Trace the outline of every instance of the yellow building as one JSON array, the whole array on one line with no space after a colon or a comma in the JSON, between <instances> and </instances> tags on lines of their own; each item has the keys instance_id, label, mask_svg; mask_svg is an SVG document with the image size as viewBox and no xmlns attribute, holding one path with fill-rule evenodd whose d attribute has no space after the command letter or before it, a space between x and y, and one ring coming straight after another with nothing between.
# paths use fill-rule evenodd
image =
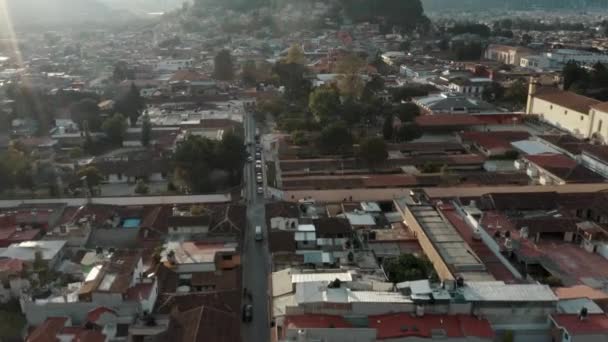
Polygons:
<instances>
[{"instance_id":1,"label":"yellow building","mask_svg":"<svg viewBox=\"0 0 608 342\"><path fill-rule=\"evenodd\" d=\"M529 90L526 110L526 114L533 114L537 115L544 121L554 126L570 133L579 138L593 138L599 141L604 142L608 136L608 102L601 102L597 100L568 91L564 91L553 87L539 87L535 79L531 79L529 86Z\"/></svg>"}]
</instances>

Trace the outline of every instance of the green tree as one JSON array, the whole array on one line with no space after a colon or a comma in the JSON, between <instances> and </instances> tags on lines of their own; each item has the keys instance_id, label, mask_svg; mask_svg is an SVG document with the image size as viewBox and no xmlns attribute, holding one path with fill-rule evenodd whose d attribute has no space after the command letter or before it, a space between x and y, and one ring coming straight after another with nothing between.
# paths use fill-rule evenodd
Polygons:
<instances>
[{"instance_id":1,"label":"green tree","mask_svg":"<svg viewBox=\"0 0 608 342\"><path fill-rule=\"evenodd\" d=\"M88 190L90 194L94 194L94 188L100 185L104 178L100 171L96 167L92 166L88 166L83 168L82 168L77 172L77 176L84 182L83 185L85 184L88 186Z\"/></svg>"},{"instance_id":2,"label":"green tree","mask_svg":"<svg viewBox=\"0 0 608 342\"><path fill-rule=\"evenodd\" d=\"M562 70L563 81L564 89L566 90L570 89L571 86L576 83L586 83L589 76L586 70L581 67L577 62L573 61L568 61L564 66Z\"/></svg>"},{"instance_id":3,"label":"green tree","mask_svg":"<svg viewBox=\"0 0 608 342\"><path fill-rule=\"evenodd\" d=\"M365 162L371 169L375 169L379 165L387 160L388 156L387 146L385 142L382 138L374 137L370 137L372 138L367 138L360 143L359 150L359 158Z\"/></svg>"},{"instance_id":4,"label":"green tree","mask_svg":"<svg viewBox=\"0 0 608 342\"><path fill-rule=\"evenodd\" d=\"M385 117L382 130L384 139L389 141L393 139L394 130L393 121L393 116L391 115Z\"/></svg>"},{"instance_id":5,"label":"green tree","mask_svg":"<svg viewBox=\"0 0 608 342\"><path fill-rule=\"evenodd\" d=\"M308 144L309 142L306 132L299 130L295 130L291 135L291 137L292 143L298 146L304 146Z\"/></svg>"},{"instance_id":6,"label":"green tree","mask_svg":"<svg viewBox=\"0 0 608 342\"><path fill-rule=\"evenodd\" d=\"M485 101L494 102L492 101L497 101L501 100L504 96L505 89L504 88L500 83L496 82L492 82L491 84L485 87L482 93L482 99Z\"/></svg>"},{"instance_id":7,"label":"green tree","mask_svg":"<svg viewBox=\"0 0 608 342\"><path fill-rule=\"evenodd\" d=\"M180 180L184 183L194 192L198 193L215 191L228 185L233 186L240 184L242 170L244 165L247 154L242 137L228 131L223 137L221 142L213 141L209 139L196 136L190 136L185 140L179 143L173 157L175 169L176 180Z\"/></svg>"},{"instance_id":8,"label":"green tree","mask_svg":"<svg viewBox=\"0 0 608 342\"><path fill-rule=\"evenodd\" d=\"M127 130L127 125L125 117L119 113L115 113L113 116L105 120L102 126L102 128L110 142L118 146L122 146L123 141L125 137Z\"/></svg>"},{"instance_id":9,"label":"green tree","mask_svg":"<svg viewBox=\"0 0 608 342\"><path fill-rule=\"evenodd\" d=\"M219 165L222 169L229 173L231 183L236 184L240 182L242 175L242 171L248 154L245 147L243 138L233 132L228 132L223 135L222 139L217 148L217 154L218 158L221 162Z\"/></svg>"},{"instance_id":10,"label":"green tree","mask_svg":"<svg viewBox=\"0 0 608 342\"><path fill-rule=\"evenodd\" d=\"M128 91L116 100L115 109L118 113L122 113L128 117L131 125L133 128L136 124L138 119L142 112L145 107L145 102L143 98L142 98L138 89L133 82Z\"/></svg>"},{"instance_id":11,"label":"green tree","mask_svg":"<svg viewBox=\"0 0 608 342\"><path fill-rule=\"evenodd\" d=\"M395 106L393 110L396 116L403 122L410 122L414 120L421 113L420 109L416 104L411 102L402 103Z\"/></svg>"},{"instance_id":12,"label":"green tree","mask_svg":"<svg viewBox=\"0 0 608 342\"><path fill-rule=\"evenodd\" d=\"M518 106L524 106L527 101L528 89L528 85L526 81L522 80L518 80L513 82L509 87L505 89L504 93L503 100L516 104Z\"/></svg>"},{"instance_id":13,"label":"green tree","mask_svg":"<svg viewBox=\"0 0 608 342\"><path fill-rule=\"evenodd\" d=\"M339 60L336 67L338 75L338 87L342 96L358 99L362 95L365 85L360 75L363 67L365 67L365 61L356 55L354 54L347 54Z\"/></svg>"},{"instance_id":14,"label":"green tree","mask_svg":"<svg viewBox=\"0 0 608 342\"><path fill-rule=\"evenodd\" d=\"M139 179L136 184L134 191L137 194L144 195L149 193L149 187L143 180Z\"/></svg>"},{"instance_id":15,"label":"green tree","mask_svg":"<svg viewBox=\"0 0 608 342\"><path fill-rule=\"evenodd\" d=\"M348 128L341 123L334 123L324 128L321 132L318 142L319 149L324 153L329 154L339 154L343 155L352 152L353 138Z\"/></svg>"},{"instance_id":16,"label":"green tree","mask_svg":"<svg viewBox=\"0 0 608 342\"><path fill-rule=\"evenodd\" d=\"M331 121L339 115L340 109L340 97L336 88L331 86L323 86L317 88L310 94L309 101L309 109L314 116L317 122L326 123Z\"/></svg>"},{"instance_id":17,"label":"green tree","mask_svg":"<svg viewBox=\"0 0 608 342\"><path fill-rule=\"evenodd\" d=\"M419 27L428 25L428 19L424 15L424 11L420 0L339 0L342 6L346 15L352 20L356 22L371 22L380 23L384 32L388 32L395 27L407 32L412 31Z\"/></svg>"},{"instance_id":18,"label":"green tree","mask_svg":"<svg viewBox=\"0 0 608 342\"><path fill-rule=\"evenodd\" d=\"M302 49L299 45L293 44L288 50L287 55L283 61L287 64L294 64L305 65L307 61L306 62L306 58Z\"/></svg>"},{"instance_id":19,"label":"green tree","mask_svg":"<svg viewBox=\"0 0 608 342\"><path fill-rule=\"evenodd\" d=\"M142 145L146 147L148 147L150 143L151 139L151 133L152 129L150 119L148 115L145 115L142 122L141 141Z\"/></svg>"},{"instance_id":20,"label":"green tree","mask_svg":"<svg viewBox=\"0 0 608 342\"><path fill-rule=\"evenodd\" d=\"M293 103L304 104L309 100L309 95L311 91L312 83L304 77L307 72L306 67L300 64L294 63L287 63L277 62L273 68L273 72L278 80L278 84L285 87L284 95L286 100Z\"/></svg>"},{"instance_id":21,"label":"green tree","mask_svg":"<svg viewBox=\"0 0 608 342\"><path fill-rule=\"evenodd\" d=\"M232 57L229 51L224 49L217 54L214 59L214 65L213 78L224 81L231 81L234 77L234 69Z\"/></svg>"},{"instance_id":22,"label":"green tree","mask_svg":"<svg viewBox=\"0 0 608 342\"><path fill-rule=\"evenodd\" d=\"M133 70L130 69L126 61L118 61L114 66L113 73L113 77L114 81L119 82L126 80L131 80L135 78Z\"/></svg>"},{"instance_id":23,"label":"green tree","mask_svg":"<svg viewBox=\"0 0 608 342\"><path fill-rule=\"evenodd\" d=\"M421 138L423 134L423 133L419 126L415 124L403 124L399 129L396 135L401 142L406 142Z\"/></svg>"},{"instance_id":24,"label":"green tree","mask_svg":"<svg viewBox=\"0 0 608 342\"><path fill-rule=\"evenodd\" d=\"M97 101L91 98L85 98L74 103L70 105L69 110L71 119L77 124L78 124L81 130L84 130L84 122L86 121L90 130L97 131L101 128L102 119L101 121L100 112Z\"/></svg>"},{"instance_id":25,"label":"green tree","mask_svg":"<svg viewBox=\"0 0 608 342\"><path fill-rule=\"evenodd\" d=\"M434 273L433 267L429 260L425 258L419 258L412 254L401 254L398 258L388 259L385 261L383 267L390 281L396 283L408 281L428 279L432 277Z\"/></svg>"},{"instance_id":26,"label":"green tree","mask_svg":"<svg viewBox=\"0 0 608 342\"><path fill-rule=\"evenodd\" d=\"M255 61L251 60L249 60L244 63L243 64L241 70L241 79L244 84L250 86L256 85L257 83L258 76L257 75L257 70Z\"/></svg>"}]
</instances>

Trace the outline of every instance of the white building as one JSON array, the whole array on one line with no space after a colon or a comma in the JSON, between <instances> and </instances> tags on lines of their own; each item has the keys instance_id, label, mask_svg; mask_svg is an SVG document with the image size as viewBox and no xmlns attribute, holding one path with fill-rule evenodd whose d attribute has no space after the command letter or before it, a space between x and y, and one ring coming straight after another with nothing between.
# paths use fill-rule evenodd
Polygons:
<instances>
[{"instance_id":1,"label":"white building","mask_svg":"<svg viewBox=\"0 0 608 342\"><path fill-rule=\"evenodd\" d=\"M155 68L158 71L176 71L181 70L188 69L193 67L193 59L168 59L166 60L162 60L156 63Z\"/></svg>"}]
</instances>

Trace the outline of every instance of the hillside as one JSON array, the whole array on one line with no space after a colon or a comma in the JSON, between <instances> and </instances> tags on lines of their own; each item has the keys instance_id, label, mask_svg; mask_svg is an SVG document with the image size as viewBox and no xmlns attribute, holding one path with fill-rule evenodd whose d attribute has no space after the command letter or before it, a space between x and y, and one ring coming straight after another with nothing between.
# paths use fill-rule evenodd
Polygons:
<instances>
[{"instance_id":1,"label":"hillside","mask_svg":"<svg viewBox=\"0 0 608 342\"><path fill-rule=\"evenodd\" d=\"M95 0L4 0L6 7L0 6L0 12L6 8L7 13L1 13L0 18L9 17L16 28L51 25L69 25L80 24L90 22L104 22L111 21L117 18L116 13L106 6Z\"/></svg>"},{"instance_id":2,"label":"hillside","mask_svg":"<svg viewBox=\"0 0 608 342\"><path fill-rule=\"evenodd\" d=\"M445 11L464 10L469 11L493 9L498 10L531 10L535 9L552 10L587 10L597 8L608 9L608 0L422 0L425 11Z\"/></svg>"}]
</instances>

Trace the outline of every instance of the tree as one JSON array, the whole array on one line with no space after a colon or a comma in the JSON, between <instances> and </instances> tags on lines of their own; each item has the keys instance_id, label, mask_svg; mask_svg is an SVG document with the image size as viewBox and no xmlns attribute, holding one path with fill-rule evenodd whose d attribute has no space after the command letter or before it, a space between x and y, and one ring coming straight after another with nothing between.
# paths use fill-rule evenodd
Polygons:
<instances>
[{"instance_id":1,"label":"tree","mask_svg":"<svg viewBox=\"0 0 608 342\"><path fill-rule=\"evenodd\" d=\"M141 141L142 145L146 147L148 147L150 143L151 137L151 131L152 129L149 116L145 115L142 122Z\"/></svg>"},{"instance_id":2,"label":"tree","mask_svg":"<svg viewBox=\"0 0 608 342\"><path fill-rule=\"evenodd\" d=\"M307 103L312 86L311 82L307 79L305 77L307 70L305 66L294 63L285 63L277 62L273 69L273 74L275 74L279 84L285 87L284 94L287 101L294 103L302 104Z\"/></svg>"},{"instance_id":3,"label":"tree","mask_svg":"<svg viewBox=\"0 0 608 342\"><path fill-rule=\"evenodd\" d=\"M393 139L394 130L393 121L393 115L388 115L390 116L386 116L383 124L383 128L382 130L384 139L389 141Z\"/></svg>"},{"instance_id":4,"label":"tree","mask_svg":"<svg viewBox=\"0 0 608 342\"><path fill-rule=\"evenodd\" d=\"M368 166L372 169L379 165L387 160L388 156L387 148L386 144L383 139L375 137L371 137L364 140L360 143L359 150L359 158L366 162Z\"/></svg>"},{"instance_id":5,"label":"tree","mask_svg":"<svg viewBox=\"0 0 608 342\"><path fill-rule=\"evenodd\" d=\"M251 60L249 60L244 63L243 62L241 73L241 79L243 83L249 86L256 85L257 83L257 71L255 61Z\"/></svg>"},{"instance_id":6,"label":"tree","mask_svg":"<svg viewBox=\"0 0 608 342\"><path fill-rule=\"evenodd\" d=\"M113 116L105 120L102 126L102 128L110 142L118 146L122 146L123 141L127 130L127 125L125 117L119 113L115 113Z\"/></svg>"},{"instance_id":7,"label":"tree","mask_svg":"<svg viewBox=\"0 0 608 342\"><path fill-rule=\"evenodd\" d=\"M360 76L361 69L365 66L365 62L355 54L347 54L340 59L337 64L336 70L338 74L338 87L342 96L358 99L361 96L365 85Z\"/></svg>"},{"instance_id":8,"label":"tree","mask_svg":"<svg viewBox=\"0 0 608 342\"><path fill-rule=\"evenodd\" d=\"M141 113L145 107L145 103L143 98L142 98L138 89L132 82L130 89L117 100L115 106L115 110L120 113L122 113L128 117L131 125L133 128L135 126L139 117Z\"/></svg>"},{"instance_id":9,"label":"tree","mask_svg":"<svg viewBox=\"0 0 608 342\"><path fill-rule=\"evenodd\" d=\"M527 33L524 33L521 39L522 45L526 46L532 43L533 39L532 36Z\"/></svg>"},{"instance_id":10,"label":"tree","mask_svg":"<svg viewBox=\"0 0 608 342\"><path fill-rule=\"evenodd\" d=\"M232 57L229 51L224 49L217 54L214 59L214 65L213 78L224 81L229 81L233 79L234 75L234 70Z\"/></svg>"},{"instance_id":11,"label":"tree","mask_svg":"<svg viewBox=\"0 0 608 342\"><path fill-rule=\"evenodd\" d=\"M389 32L394 28L398 28L408 32L425 25L429 19L424 16L424 11L420 0L339 0L342 6L346 15L352 20L356 22L369 22L380 23L383 32Z\"/></svg>"},{"instance_id":12,"label":"tree","mask_svg":"<svg viewBox=\"0 0 608 342\"><path fill-rule=\"evenodd\" d=\"M395 115L397 115L402 122L409 122L413 121L416 117L420 115L420 108L416 104L411 102L402 103L394 107L394 111Z\"/></svg>"},{"instance_id":13,"label":"tree","mask_svg":"<svg viewBox=\"0 0 608 342\"><path fill-rule=\"evenodd\" d=\"M292 143L298 146L303 146L307 145L309 141L306 132L299 130L295 130L291 135Z\"/></svg>"},{"instance_id":14,"label":"tree","mask_svg":"<svg viewBox=\"0 0 608 342\"><path fill-rule=\"evenodd\" d=\"M90 130L97 131L101 128L102 121L100 116L100 112L97 101L91 98L86 98L73 103L70 105L69 110L71 119L79 126L81 130L84 130L84 122L86 121Z\"/></svg>"},{"instance_id":15,"label":"tree","mask_svg":"<svg viewBox=\"0 0 608 342\"><path fill-rule=\"evenodd\" d=\"M340 105L340 97L336 88L332 86L323 86L315 89L309 96L309 109L317 121L323 123L329 122L331 118L335 118L339 115Z\"/></svg>"},{"instance_id":16,"label":"tree","mask_svg":"<svg viewBox=\"0 0 608 342\"><path fill-rule=\"evenodd\" d=\"M397 133L397 138L398 136L399 141L404 142L412 141L413 140L418 139L422 137L423 133L419 126L415 124L403 124L399 129Z\"/></svg>"},{"instance_id":17,"label":"tree","mask_svg":"<svg viewBox=\"0 0 608 342\"><path fill-rule=\"evenodd\" d=\"M139 179L136 184L134 191L137 194L144 195L149 193L149 187L143 180Z\"/></svg>"},{"instance_id":18,"label":"tree","mask_svg":"<svg viewBox=\"0 0 608 342\"><path fill-rule=\"evenodd\" d=\"M353 139L349 129L341 123L335 123L323 128L319 137L318 144L321 151L328 154L339 154L343 155L352 151Z\"/></svg>"},{"instance_id":19,"label":"tree","mask_svg":"<svg viewBox=\"0 0 608 342\"><path fill-rule=\"evenodd\" d=\"M572 61L568 61L564 66L562 70L564 89L567 90L575 83L587 82L588 76L586 70L579 66L578 62Z\"/></svg>"},{"instance_id":20,"label":"tree","mask_svg":"<svg viewBox=\"0 0 608 342\"><path fill-rule=\"evenodd\" d=\"M287 64L296 64L303 65L307 63L306 58L302 49L299 45L293 44L288 50L287 55L283 61Z\"/></svg>"},{"instance_id":21,"label":"tree","mask_svg":"<svg viewBox=\"0 0 608 342\"><path fill-rule=\"evenodd\" d=\"M240 183L242 170L246 159L247 154L242 137L230 132L225 133L221 142L211 140L206 138L195 136L190 136L185 140L179 143L174 154L175 173L178 179L184 183L194 192L212 192L230 186L235 186Z\"/></svg>"},{"instance_id":22,"label":"tree","mask_svg":"<svg viewBox=\"0 0 608 342\"><path fill-rule=\"evenodd\" d=\"M526 104L528 93L528 85L526 81L522 80L519 80L512 83L504 92L503 100L516 104L517 106L522 106Z\"/></svg>"},{"instance_id":23,"label":"tree","mask_svg":"<svg viewBox=\"0 0 608 342\"><path fill-rule=\"evenodd\" d=\"M419 258L412 254L401 254L398 258L388 259L385 261L383 267L390 281L396 283L408 281L428 279L433 276L434 272L433 266L429 260L425 258Z\"/></svg>"},{"instance_id":24,"label":"tree","mask_svg":"<svg viewBox=\"0 0 608 342\"><path fill-rule=\"evenodd\" d=\"M218 159L221 160L220 167L230 174L231 181L234 185L240 181L244 164L248 155L245 146L243 138L233 132L228 132L223 135L222 139L217 148Z\"/></svg>"},{"instance_id":25,"label":"tree","mask_svg":"<svg viewBox=\"0 0 608 342\"><path fill-rule=\"evenodd\" d=\"M482 93L482 99L485 101L497 101L501 100L504 96L505 90L503 86L500 83L496 82L492 82L489 86L485 87Z\"/></svg>"},{"instance_id":26,"label":"tree","mask_svg":"<svg viewBox=\"0 0 608 342\"><path fill-rule=\"evenodd\" d=\"M84 182L81 184L88 186L88 190L91 195L95 192L92 190L102 182L104 178L100 171L96 167L92 166L88 166L81 169L77 172L77 176Z\"/></svg>"},{"instance_id":27,"label":"tree","mask_svg":"<svg viewBox=\"0 0 608 342\"><path fill-rule=\"evenodd\" d=\"M114 66L113 73L113 77L114 81L119 82L126 80L131 80L135 78L133 70L130 69L126 61L118 61Z\"/></svg>"}]
</instances>

